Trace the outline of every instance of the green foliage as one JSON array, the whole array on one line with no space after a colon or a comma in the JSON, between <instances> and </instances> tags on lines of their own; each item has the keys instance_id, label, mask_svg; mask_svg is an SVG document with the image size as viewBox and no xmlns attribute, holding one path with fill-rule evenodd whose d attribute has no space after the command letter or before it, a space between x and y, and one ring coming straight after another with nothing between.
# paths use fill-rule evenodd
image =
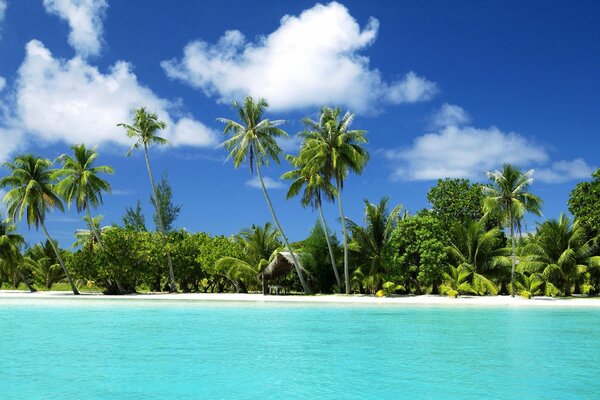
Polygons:
<instances>
[{"instance_id":1,"label":"green foliage","mask_svg":"<svg viewBox=\"0 0 600 400\"><path fill-rule=\"evenodd\" d=\"M446 263L446 257L445 245L447 241L445 229L441 222L431 212L422 212L411 217L407 216L400 220L390 239L393 274L402 278L406 290L412 290L419 294L423 292L422 285L428 286L432 284L432 292L437 294L437 287L441 282Z\"/></svg>"},{"instance_id":2,"label":"green foliage","mask_svg":"<svg viewBox=\"0 0 600 400\"><path fill-rule=\"evenodd\" d=\"M162 218L162 225L165 232L170 232L173 228L173 224L180 212L181 206L174 205L172 199L172 189L168 182L168 176L165 172L156 187L156 197L157 199L156 204L151 196L150 201L156 211L157 204L160 209L160 213L155 211L153 218L156 227L160 227L161 220L158 218Z\"/></svg>"},{"instance_id":3,"label":"green foliage","mask_svg":"<svg viewBox=\"0 0 600 400\"><path fill-rule=\"evenodd\" d=\"M328 246L324 231L320 223L317 221L311 230L309 235L302 243L302 263L304 267L308 272L309 277L308 281L314 292L327 293L332 293L333 289L336 284L331 268L331 263ZM337 260L341 258L341 249L335 235L330 235L329 239L334 255L335 264L337 269Z\"/></svg>"},{"instance_id":4,"label":"green foliage","mask_svg":"<svg viewBox=\"0 0 600 400\"><path fill-rule=\"evenodd\" d=\"M139 199L134 210L131 206L126 208L126 212L122 219L124 227L128 230L132 230L138 232L143 232L147 231L145 223L145 218L142 212L141 205Z\"/></svg>"},{"instance_id":5,"label":"green foliage","mask_svg":"<svg viewBox=\"0 0 600 400\"><path fill-rule=\"evenodd\" d=\"M32 273L36 284L46 288L51 289L54 284L62 282L66 277L59 263L55 253L49 241L47 239L45 242L36 244L27 250L25 254L25 263ZM64 259L69 259L70 254L67 250L59 249L60 252ZM55 244L58 248L58 242L55 241Z\"/></svg>"},{"instance_id":6,"label":"green foliage","mask_svg":"<svg viewBox=\"0 0 600 400\"><path fill-rule=\"evenodd\" d=\"M455 222L465 223L471 221L479 221L483 216L483 204L484 196L481 184L473 184L467 179L448 179L439 179L436 186L434 186L428 191L427 198L432 207L433 214L446 226L450 226Z\"/></svg>"},{"instance_id":7,"label":"green foliage","mask_svg":"<svg viewBox=\"0 0 600 400\"><path fill-rule=\"evenodd\" d=\"M590 236L596 236L600 235L600 169L597 169L592 175L593 180L590 182L584 182L578 183L571 193L568 203L569 210L586 230Z\"/></svg>"}]
</instances>

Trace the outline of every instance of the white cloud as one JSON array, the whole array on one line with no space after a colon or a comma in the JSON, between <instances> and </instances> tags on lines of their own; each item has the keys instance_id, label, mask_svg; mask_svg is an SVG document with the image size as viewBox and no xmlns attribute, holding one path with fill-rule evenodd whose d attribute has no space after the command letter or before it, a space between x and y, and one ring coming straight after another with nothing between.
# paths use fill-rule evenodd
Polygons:
<instances>
[{"instance_id":1,"label":"white cloud","mask_svg":"<svg viewBox=\"0 0 600 400\"><path fill-rule=\"evenodd\" d=\"M5 0L0 0L0 30L2 27L2 23L3 23L7 7L7 4Z\"/></svg>"},{"instance_id":2,"label":"white cloud","mask_svg":"<svg viewBox=\"0 0 600 400\"><path fill-rule=\"evenodd\" d=\"M466 178L477 179L482 177L483 173L506 163L517 165L529 165L533 163L543 163L547 161L548 155L544 149L519 134L512 132L503 132L495 127L484 129L469 127L448 126L435 133L429 133L416 138L410 148L404 149L390 150L385 152L386 157L396 163L396 167L392 177L396 179L409 180L433 180L441 178Z\"/></svg>"},{"instance_id":3,"label":"white cloud","mask_svg":"<svg viewBox=\"0 0 600 400\"><path fill-rule=\"evenodd\" d=\"M571 161L562 160L553 163L548 167L536 170L535 177L543 182L550 183L563 183L572 180L588 179L597 168L589 165L582 158L578 158Z\"/></svg>"},{"instance_id":4,"label":"white cloud","mask_svg":"<svg viewBox=\"0 0 600 400\"><path fill-rule=\"evenodd\" d=\"M283 184L279 181L273 179L269 177L263 177L264 184L267 189L279 189L283 187ZM246 185L253 188L262 189L258 176L255 176L246 182Z\"/></svg>"},{"instance_id":5,"label":"white cloud","mask_svg":"<svg viewBox=\"0 0 600 400\"><path fill-rule=\"evenodd\" d=\"M287 137L281 137L276 139L277 143L281 149L285 152L290 153L298 153L299 150L303 141L302 137L298 135L294 135Z\"/></svg>"},{"instance_id":6,"label":"white cloud","mask_svg":"<svg viewBox=\"0 0 600 400\"><path fill-rule=\"evenodd\" d=\"M101 51L103 26L102 21L108 6L106 0L44 0L44 5L47 12L58 16L67 22L71 30L68 40L70 45L76 50L78 54L84 57L98 55Z\"/></svg>"},{"instance_id":7,"label":"white cloud","mask_svg":"<svg viewBox=\"0 0 600 400\"><path fill-rule=\"evenodd\" d=\"M5 88L6 84L6 79L4 77L0 76L0 92Z\"/></svg>"},{"instance_id":8,"label":"white cloud","mask_svg":"<svg viewBox=\"0 0 600 400\"><path fill-rule=\"evenodd\" d=\"M182 60L163 61L161 65L169 77L183 81L204 91L206 95L218 97L219 101L226 101L248 95L267 98L273 110L301 109L325 104L346 106L356 112L368 112L378 108L383 103L410 103L427 100L436 92L436 85L412 72L393 82L385 82L378 70L370 67L369 58L359 53L374 42L377 36L379 22L372 17L363 29L349 13L348 9L339 3L333 2L326 5L318 4L296 16L285 15L282 19L278 29L254 42L248 42L241 32L234 30L226 32L215 45L199 40L193 41L186 46Z\"/></svg>"},{"instance_id":9,"label":"white cloud","mask_svg":"<svg viewBox=\"0 0 600 400\"><path fill-rule=\"evenodd\" d=\"M33 40L27 44L25 58L18 72L15 88L15 101L10 126L13 132L21 131L32 134L46 142L86 143L91 144L111 142L123 145L131 145L131 139L126 137L123 128L117 127L117 123L130 121L132 109L143 106L154 112L168 124L163 135L175 146L196 146L200 147L215 146L218 132L191 118L185 117L176 120L170 115L177 110L177 105L156 95L153 91L139 83L129 64L122 61L117 62L104 74L78 56L66 61L54 58L50 51L39 41Z\"/></svg>"},{"instance_id":10,"label":"white cloud","mask_svg":"<svg viewBox=\"0 0 600 400\"><path fill-rule=\"evenodd\" d=\"M459 106L446 103L441 106L440 110L437 110L432 119L431 123L434 128L442 128L448 126L461 126L470 122L470 116L464 109Z\"/></svg>"}]
</instances>

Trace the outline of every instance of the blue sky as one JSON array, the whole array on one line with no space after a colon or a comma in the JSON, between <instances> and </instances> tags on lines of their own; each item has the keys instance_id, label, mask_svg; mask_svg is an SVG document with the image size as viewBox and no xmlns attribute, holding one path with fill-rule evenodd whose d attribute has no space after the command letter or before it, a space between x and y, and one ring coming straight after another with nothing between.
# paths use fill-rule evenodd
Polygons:
<instances>
[{"instance_id":1,"label":"blue sky","mask_svg":"<svg viewBox=\"0 0 600 400\"><path fill-rule=\"evenodd\" d=\"M386 194L413 213L427 206L426 193L438 178L449 176L485 181L485 172L508 162L536 170L533 191L545 200L544 217L553 218L565 211L569 192L578 181L587 179L597 166L600 141L600 4L596 2L425 1L316 3L303 1L220 2L162 1L139 2L107 0L0 0L0 161L6 161L20 152L32 152L54 159L75 143L98 144L101 163L113 165L117 173L109 178L114 190L99 211L108 223L120 221L126 207L142 201L147 221L151 226L148 179L141 154L125 158L128 140L115 124L128 121L130 109L144 105L159 114L170 125L165 133L173 145L150 153L155 175L168 171L176 203L183 207L175 226L229 236L252 224L270 220L262 193L253 186L248 168L235 170L218 144L223 140L217 117L234 117L229 104L247 94L267 98L272 107L267 117L287 119L286 129L292 136L303 128L299 122L304 116L315 116L321 104L336 105L358 114L353 127L368 130L370 161L364 175L349 177L344 193L347 216L360 221L365 197L374 202ZM285 184L277 179L288 167L284 164L269 167L264 173L272 180L271 196L290 239L303 239L316 219L316 213L301 208L297 199L285 201ZM47 226L64 247L73 243L73 231L83 225L74 211L49 214ZM335 205L325 206L330 225L340 228ZM21 228L30 243L40 239L42 234ZM281 144L290 153L298 143L293 138Z\"/></svg>"}]
</instances>

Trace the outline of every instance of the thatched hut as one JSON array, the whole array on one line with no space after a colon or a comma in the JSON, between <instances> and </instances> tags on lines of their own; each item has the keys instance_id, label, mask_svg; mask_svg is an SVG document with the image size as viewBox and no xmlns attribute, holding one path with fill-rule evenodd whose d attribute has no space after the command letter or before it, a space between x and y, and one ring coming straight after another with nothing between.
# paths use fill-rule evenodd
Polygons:
<instances>
[{"instance_id":1,"label":"thatched hut","mask_svg":"<svg viewBox=\"0 0 600 400\"><path fill-rule=\"evenodd\" d=\"M293 258L289 252L278 252L271 262L267 266L263 271L262 276L262 281L263 293L264 295L268 294L268 282L280 279L291 272L294 268ZM301 265L300 264L300 268L303 269Z\"/></svg>"}]
</instances>

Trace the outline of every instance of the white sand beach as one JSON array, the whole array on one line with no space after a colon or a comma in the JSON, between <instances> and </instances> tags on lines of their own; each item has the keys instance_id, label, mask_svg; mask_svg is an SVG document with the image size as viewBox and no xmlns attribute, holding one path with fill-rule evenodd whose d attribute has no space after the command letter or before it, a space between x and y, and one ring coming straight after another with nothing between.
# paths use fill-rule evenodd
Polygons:
<instances>
[{"instance_id":1,"label":"white sand beach","mask_svg":"<svg viewBox=\"0 0 600 400\"><path fill-rule=\"evenodd\" d=\"M208 293L180 293L174 294L162 293L135 294L119 296L109 296L96 293L83 293L79 296L74 296L71 292L63 291L30 292L10 290L1 290L0 295L0 300L22 300L46 302L57 299L66 300L101 300L162 301L203 302L241 302L264 303L298 303L321 304L366 305L422 306L473 307L600 307L600 298L574 297L570 298L535 297L531 299L526 299L519 296L513 298L509 296L462 296L458 298L450 298L443 296L431 295L384 297L379 297L360 295L298 295L264 296L260 294Z\"/></svg>"}]
</instances>

